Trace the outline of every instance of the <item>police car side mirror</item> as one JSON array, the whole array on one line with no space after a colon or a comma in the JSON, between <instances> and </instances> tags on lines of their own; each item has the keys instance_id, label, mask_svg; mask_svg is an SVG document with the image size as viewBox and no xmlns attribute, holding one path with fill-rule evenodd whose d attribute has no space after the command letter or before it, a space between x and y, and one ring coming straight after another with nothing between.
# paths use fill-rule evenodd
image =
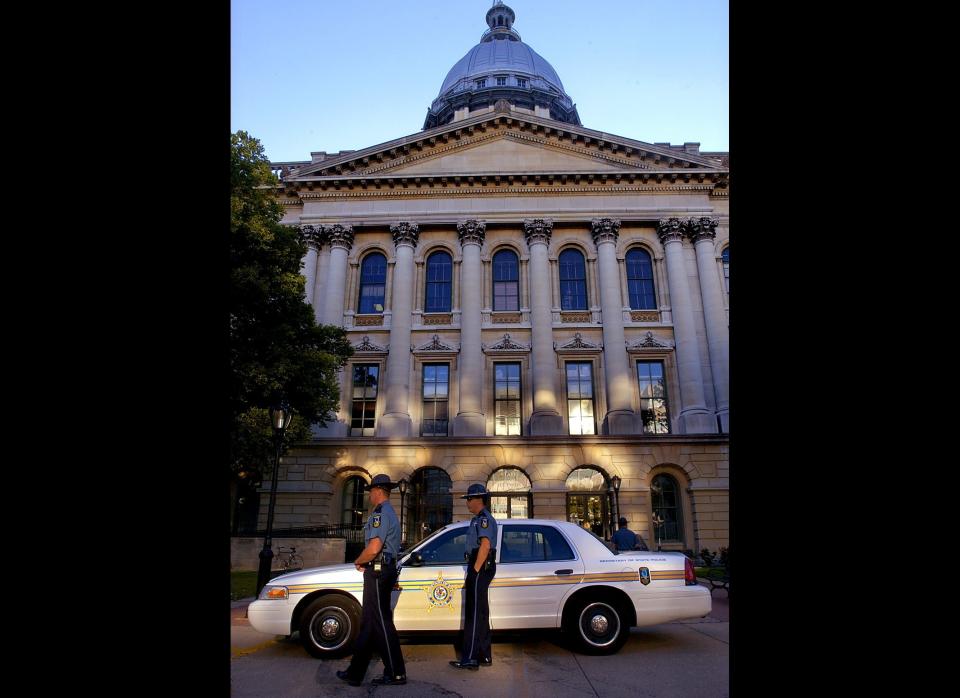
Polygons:
<instances>
[{"instance_id":1,"label":"police car side mirror","mask_svg":"<svg viewBox=\"0 0 960 698\"><path fill-rule=\"evenodd\" d=\"M419 552L415 552L410 555L407 565L412 566L424 566L424 561L421 554Z\"/></svg>"}]
</instances>

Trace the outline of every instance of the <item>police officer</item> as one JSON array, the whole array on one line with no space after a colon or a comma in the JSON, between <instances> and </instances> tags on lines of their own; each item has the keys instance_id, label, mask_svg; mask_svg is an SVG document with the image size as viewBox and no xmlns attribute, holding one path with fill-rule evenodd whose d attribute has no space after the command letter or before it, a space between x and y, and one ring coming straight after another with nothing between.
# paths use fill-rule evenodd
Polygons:
<instances>
[{"instance_id":1,"label":"police officer","mask_svg":"<svg viewBox=\"0 0 960 698\"><path fill-rule=\"evenodd\" d=\"M464 586L465 614L461 660L449 662L456 668L472 670L478 670L480 665L490 666L492 662L489 616L488 588L496 573L495 550L498 524L485 506L485 497L489 495L483 484L472 484L462 498L466 499L468 508L473 517L468 528L465 547L465 555L468 567Z\"/></svg>"},{"instance_id":2,"label":"police officer","mask_svg":"<svg viewBox=\"0 0 960 698\"><path fill-rule=\"evenodd\" d=\"M370 501L374 508L364 527L366 546L354 562L358 571L362 571L364 583L363 588L362 618L359 635L356 641L351 662L346 671L337 671L337 676L352 686L360 686L367 670L374 647L384 661L384 675L371 680L372 685L401 685L406 683L405 666L393 620L391 593L398 577L397 562L401 536L398 518L389 501L390 489L396 486L387 475L381 474L374 477L366 489L370 491Z\"/></svg>"},{"instance_id":3,"label":"police officer","mask_svg":"<svg viewBox=\"0 0 960 698\"><path fill-rule=\"evenodd\" d=\"M619 524L619 530L614 533L611 540L615 544L617 552L636 550L648 551L648 548L643 539L626 527L628 522L625 517L620 517L618 522Z\"/></svg>"}]
</instances>

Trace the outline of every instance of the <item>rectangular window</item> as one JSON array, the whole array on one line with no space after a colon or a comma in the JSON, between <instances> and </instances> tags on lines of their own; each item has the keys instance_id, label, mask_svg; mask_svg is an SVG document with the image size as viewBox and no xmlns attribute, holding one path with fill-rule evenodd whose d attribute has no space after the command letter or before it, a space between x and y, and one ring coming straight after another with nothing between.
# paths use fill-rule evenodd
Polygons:
<instances>
[{"instance_id":1,"label":"rectangular window","mask_svg":"<svg viewBox=\"0 0 960 698\"><path fill-rule=\"evenodd\" d=\"M521 394L520 363L495 363L494 367L495 379L495 435L521 435Z\"/></svg>"},{"instance_id":2,"label":"rectangular window","mask_svg":"<svg viewBox=\"0 0 960 698\"><path fill-rule=\"evenodd\" d=\"M637 366L641 405L641 418L643 426L643 433L650 434L665 434L670 433L668 408L663 361L638 361Z\"/></svg>"},{"instance_id":3,"label":"rectangular window","mask_svg":"<svg viewBox=\"0 0 960 698\"><path fill-rule=\"evenodd\" d=\"M520 88L526 87L526 80L522 78L517 78L518 87L522 87Z\"/></svg>"},{"instance_id":4,"label":"rectangular window","mask_svg":"<svg viewBox=\"0 0 960 698\"><path fill-rule=\"evenodd\" d=\"M449 364L423 364L423 397L422 428L421 435L426 436L448 436L449 372Z\"/></svg>"},{"instance_id":5,"label":"rectangular window","mask_svg":"<svg viewBox=\"0 0 960 698\"><path fill-rule=\"evenodd\" d=\"M592 377L592 362L566 362L569 431L570 435L590 435L595 434L594 407Z\"/></svg>"},{"instance_id":6,"label":"rectangular window","mask_svg":"<svg viewBox=\"0 0 960 698\"><path fill-rule=\"evenodd\" d=\"M476 81L476 85L477 89L480 89L485 87L486 81L485 79L481 79Z\"/></svg>"},{"instance_id":7,"label":"rectangular window","mask_svg":"<svg viewBox=\"0 0 960 698\"><path fill-rule=\"evenodd\" d=\"M569 545L557 530L549 526L525 525L512 525L504 528L501 543L500 561L504 563L517 562L538 562L548 560L566 560L575 559L575 555Z\"/></svg>"},{"instance_id":8,"label":"rectangular window","mask_svg":"<svg viewBox=\"0 0 960 698\"><path fill-rule=\"evenodd\" d=\"M506 86L507 77L496 77L496 85L499 86Z\"/></svg>"},{"instance_id":9,"label":"rectangular window","mask_svg":"<svg viewBox=\"0 0 960 698\"><path fill-rule=\"evenodd\" d=\"M354 364L353 369L353 384L352 397L351 436L373 436L379 373L379 364Z\"/></svg>"}]
</instances>

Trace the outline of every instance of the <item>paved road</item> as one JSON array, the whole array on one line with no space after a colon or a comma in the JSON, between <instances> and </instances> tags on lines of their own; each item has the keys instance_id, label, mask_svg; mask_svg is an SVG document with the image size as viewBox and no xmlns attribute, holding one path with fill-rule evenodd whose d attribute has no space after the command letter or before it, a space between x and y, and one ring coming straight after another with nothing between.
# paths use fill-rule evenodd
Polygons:
<instances>
[{"instance_id":1,"label":"paved road","mask_svg":"<svg viewBox=\"0 0 960 698\"><path fill-rule=\"evenodd\" d=\"M503 696L564 698L568 696L626 696L648 698L684 697L723 698L729 695L729 607L724 590L714 590L711 616L631 630L631 636L619 653L611 656L588 656L572 653L555 633L529 633L494 637L494 666L473 673L450 668L447 661L457 658L450 639L414 639L401 641L409 679L406 686L374 688L368 681L382 672L382 664L374 658L363 687L351 688L335 677L335 671L346 667L349 659L322 661L314 659L303 650L296 635L289 639L255 632L244 617L246 602L235 602L232 614L231 695L235 697L340 696L377 694L395 696L447 696L480 697Z\"/></svg>"}]
</instances>

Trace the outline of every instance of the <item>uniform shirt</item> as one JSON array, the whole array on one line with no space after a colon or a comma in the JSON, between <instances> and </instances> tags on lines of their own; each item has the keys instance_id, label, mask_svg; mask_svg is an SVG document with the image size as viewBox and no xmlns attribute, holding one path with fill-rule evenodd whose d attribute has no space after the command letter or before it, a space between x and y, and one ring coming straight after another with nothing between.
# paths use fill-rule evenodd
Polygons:
<instances>
[{"instance_id":1,"label":"uniform shirt","mask_svg":"<svg viewBox=\"0 0 960 698\"><path fill-rule=\"evenodd\" d=\"M400 526L398 518L390 502L386 501L376 506L373 513L366 522L364 529L365 545L373 538L380 538L383 544L382 552L395 556L399 555L400 539Z\"/></svg>"},{"instance_id":2,"label":"uniform shirt","mask_svg":"<svg viewBox=\"0 0 960 698\"><path fill-rule=\"evenodd\" d=\"M471 520L467 533L465 544L465 550L468 554L480 547L480 537L487 537L490 543L491 550L495 549L496 545L498 524L485 507L475 516Z\"/></svg>"},{"instance_id":3,"label":"uniform shirt","mask_svg":"<svg viewBox=\"0 0 960 698\"><path fill-rule=\"evenodd\" d=\"M627 528L621 528L612 535L612 540L618 551L633 550L637 544L637 538L636 534Z\"/></svg>"}]
</instances>

